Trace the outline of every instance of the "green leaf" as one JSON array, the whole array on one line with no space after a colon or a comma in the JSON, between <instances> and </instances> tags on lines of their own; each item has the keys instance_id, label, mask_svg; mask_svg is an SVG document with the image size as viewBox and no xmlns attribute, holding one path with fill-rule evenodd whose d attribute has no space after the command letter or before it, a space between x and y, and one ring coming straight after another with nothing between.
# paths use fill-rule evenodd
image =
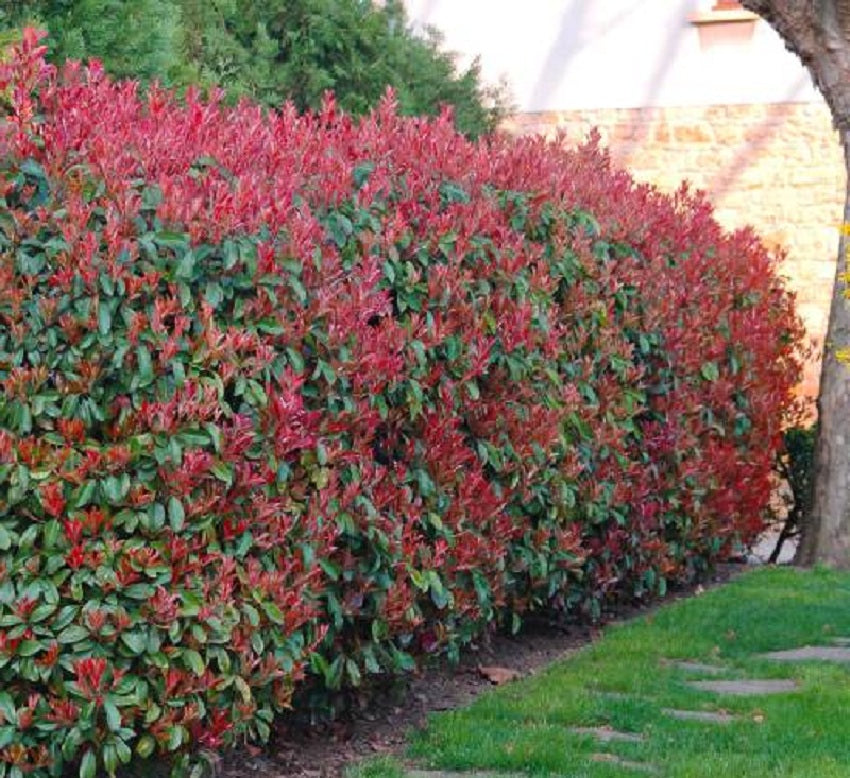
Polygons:
<instances>
[{"instance_id":1,"label":"green leaf","mask_svg":"<svg viewBox=\"0 0 850 778\"><path fill-rule=\"evenodd\" d=\"M702 378L708 381L716 381L719 377L719 368L715 362L706 362L701 367L700 371Z\"/></svg>"},{"instance_id":2,"label":"green leaf","mask_svg":"<svg viewBox=\"0 0 850 778\"><path fill-rule=\"evenodd\" d=\"M222 447L222 432L216 424L210 422L204 424L204 428L209 438L213 445L213 447L216 452L220 452Z\"/></svg>"},{"instance_id":3,"label":"green leaf","mask_svg":"<svg viewBox=\"0 0 850 778\"><path fill-rule=\"evenodd\" d=\"M185 518L185 513L181 501L171 496L168 501L167 508L170 526L174 532L178 532L183 529Z\"/></svg>"},{"instance_id":4,"label":"green leaf","mask_svg":"<svg viewBox=\"0 0 850 778\"><path fill-rule=\"evenodd\" d=\"M352 176L355 188L360 189L368 180L375 168L375 164L369 160L358 165L353 169Z\"/></svg>"},{"instance_id":5,"label":"green leaf","mask_svg":"<svg viewBox=\"0 0 850 778\"><path fill-rule=\"evenodd\" d=\"M16 722L16 711L13 699L9 693L5 692L0 692L0 713L7 722Z\"/></svg>"},{"instance_id":6,"label":"green leaf","mask_svg":"<svg viewBox=\"0 0 850 778\"><path fill-rule=\"evenodd\" d=\"M416 669L416 665L415 661L411 655L392 646L391 647L391 653L392 653L396 669L403 672L412 672Z\"/></svg>"},{"instance_id":7,"label":"green leaf","mask_svg":"<svg viewBox=\"0 0 850 778\"><path fill-rule=\"evenodd\" d=\"M324 558L320 558L317 560L319 565L322 569L331 579L335 581L339 579L341 573L341 569L339 565L329 559Z\"/></svg>"},{"instance_id":8,"label":"green leaf","mask_svg":"<svg viewBox=\"0 0 850 778\"><path fill-rule=\"evenodd\" d=\"M234 268L239 260L238 249L237 245L231 240L226 240L223 244L222 248L224 260L224 266L226 270L230 270Z\"/></svg>"},{"instance_id":9,"label":"green leaf","mask_svg":"<svg viewBox=\"0 0 850 778\"><path fill-rule=\"evenodd\" d=\"M187 241L187 236L182 233L166 231L161 231L156 233L155 238L156 243L165 248L180 248L185 246Z\"/></svg>"},{"instance_id":10,"label":"green leaf","mask_svg":"<svg viewBox=\"0 0 850 778\"><path fill-rule=\"evenodd\" d=\"M142 654L147 649L147 639L145 635L133 632L122 632L121 637L122 642L136 655Z\"/></svg>"},{"instance_id":11,"label":"green leaf","mask_svg":"<svg viewBox=\"0 0 850 778\"><path fill-rule=\"evenodd\" d=\"M260 655L264 652L264 644L261 633L256 631L251 634L251 645L256 655Z\"/></svg>"},{"instance_id":12,"label":"green leaf","mask_svg":"<svg viewBox=\"0 0 850 778\"><path fill-rule=\"evenodd\" d=\"M79 508L84 507L92 502L94 497L96 486L96 481L90 480L82 484L73 496L71 501L74 508Z\"/></svg>"},{"instance_id":13,"label":"green leaf","mask_svg":"<svg viewBox=\"0 0 850 778\"><path fill-rule=\"evenodd\" d=\"M120 762L124 764L129 763L132 757L132 752L128 745L122 739L118 739L115 741L115 745Z\"/></svg>"},{"instance_id":14,"label":"green leaf","mask_svg":"<svg viewBox=\"0 0 850 778\"><path fill-rule=\"evenodd\" d=\"M203 675L206 669L206 665L202 656L198 651L189 649L183 649L183 658L187 665L198 678Z\"/></svg>"},{"instance_id":15,"label":"green leaf","mask_svg":"<svg viewBox=\"0 0 850 778\"><path fill-rule=\"evenodd\" d=\"M45 604L40 605L34 609L29 619L30 623L37 623L44 620L54 613L57 608L56 604L45 603Z\"/></svg>"},{"instance_id":16,"label":"green leaf","mask_svg":"<svg viewBox=\"0 0 850 778\"><path fill-rule=\"evenodd\" d=\"M240 676L234 676L234 685L239 693L243 702L247 705L252 703L252 694L250 688L244 679Z\"/></svg>"},{"instance_id":17,"label":"green leaf","mask_svg":"<svg viewBox=\"0 0 850 778\"><path fill-rule=\"evenodd\" d=\"M33 640L24 640L18 648L17 652L20 656L25 657L33 656L45 647L39 641Z\"/></svg>"},{"instance_id":18,"label":"green leaf","mask_svg":"<svg viewBox=\"0 0 850 778\"><path fill-rule=\"evenodd\" d=\"M2 523L0 523L0 551L7 551L11 548L12 540L11 535Z\"/></svg>"},{"instance_id":19,"label":"green leaf","mask_svg":"<svg viewBox=\"0 0 850 778\"><path fill-rule=\"evenodd\" d=\"M220 283L213 281L209 281L206 285L204 296L206 300L213 309L217 309L223 300L224 298L223 292Z\"/></svg>"},{"instance_id":20,"label":"green leaf","mask_svg":"<svg viewBox=\"0 0 850 778\"><path fill-rule=\"evenodd\" d=\"M98 330L101 335L107 335L110 333L112 325L112 317L108 307L106 304L101 303L98 308Z\"/></svg>"},{"instance_id":21,"label":"green leaf","mask_svg":"<svg viewBox=\"0 0 850 778\"><path fill-rule=\"evenodd\" d=\"M33 178L46 182L47 180L47 176L44 169L38 161L31 157L29 157L20 163L20 171Z\"/></svg>"},{"instance_id":22,"label":"green leaf","mask_svg":"<svg viewBox=\"0 0 850 778\"><path fill-rule=\"evenodd\" d=\"M436 571L430 571L430 584L429 586L431 599L435 606L442 610L449 604L450 600L449 595Z\"/></svg>"},{"instance_id":23,"label":"green leaf","mask_svg":"<svg viewBox=\"0 0 850 778\"><path fill-rule=\"evenodd\" d=\"M276 624L281 625L285 624L286 619L283 613L275 603L271 602L267 602L262 605L264 611L270 620Z\"/></svg>"},{"instance_id":24,"label":"green leaf","mask_svg":"<svg viewBox=\"0 0 850 778\"><path fill-rule=\"evenodd\" d=\"M169 735L168 748L171 752L177 749L183 744L184 736L183 727L176 725L171 727Z\"/></svg>"},{"instance_id":25,"label":"green leaf","mask_svg":"<svg viewBox=\"0 0 850 778\"><path fill-rule=\"evenodd\" d=\"M153 585L140 583L128 586L123 589L123 594L129 598L141 600L146 600L153 596L155 589Z\"/></svg>"},{"instance_id":26,"label":"green leaf","mask_svg":"<svg viewBox=\"0 0 850 778\"><path fill-rule=\"evenodd\" d=\"M71 644L83 641L89 637L89 630L80 625L72 624L67 627L55 637L60 644Z\"/></svg>"},{"instance_id":27,"label":"green leaf","mask_svg":"<svg viewBox=\"0 0 850 778\"><path fill-rule=\"evenodd\" d=\"M70 760L74 757L82 741L82 736L79 727L75 726L70 729L66 734L63 740L61 748L61 753L65 759Z\"/></svg>"},{"instance_id":28,"label":"green leaf","mask_svg":"<svg viewBox=\"0 0 850 778\"><path fill-rule=\"evenodd\" d=\"M58 614L51 624L54 631L61 630L72 622L77 615L79 608L76 606L68 605L61 608Z\"/></svg>"},{"instance_id":29,"label":"green leaf","mask_svg":"<svg viewBox=\"0 0 850 778\"><path fill-rule=\"evenodd\" d=\"M247 603L242 603L241 610L246 616L250 625L255 628L259 625L260 620L258 611L251 605Z\"/></svg>"},{"instance_id":30,"label":"green leaf","mask_svg":"<svg viewBox=\"0 0 850 778\"><path fill-rule=\"evenodd\" d=\"M463 187L456 183L448 181L446 181L440 185L439 190L440 195L445 204L451 204L458 203L463 204L470 202L470 196Z\"/></svg>"},{"instance_id":31,"label":"green leaf","mask_svg":"<svg viewBox=\"0 0 850 778\"><path fill-rule=\"evenodd\" d=\"M224 483L229 487L233 485L233 470L232 466L224 462L216 462L211 469L213 474L216 478Z\"/></svg>"},{"instance_id":32,"label":"green leaf","mask_svg":"<svg viewBox=\"0 0 850 778\"><path fill-rule=\"evenodd\" d=\"M96 774L97 763L95 755L92 750L87 750L82 759L80 765L79 778L95 778Z\"/></svg>"},{"instance_id":33,"label":"green leaf","mask_svg":"<svg viewBox=\"0 0 850 778\"><path fill-rule=\"evenodd\" d=\"M150 351L143 345L138 347L136 351L138 364L138 372L140 380L140 386L146 386L153 382L154 378L153 367Z\"/></svg>"},{"instance_id":34,"label":"green leaf","mask_svg":"<svg viewBox=\"0 0 850 778\"><path fill-rule=\"evenodd\" d=\"M121 727L121 714L114 702L107 697L104 701L103 706L106 717L107 725L110 731L118 731Z\"/></svg>"},{"instance_id":35,"label":"green leaf","mask_svg":"<svg viewBox=\"0 0 850 778\"><path fill-rule=\"evenodd\" d=\"M28 434L32 432L32 416L30 406L26 403L22 403L20 407L20 416L19 429L21 433Z\"/></svg>"},{"instance_id":36,"label":"green leaf","mask_svg":"<svg viewBox=\"0 0 850 778\"><path fill-rule=\"evenodd\" d=\"M287 360L297 374L301 374L304 370L305 364L303 357L298 351L288 346L286 349Z\"/></svg>"},{"instance_id":37,"label":"green leaf","mask_svg":"<svg viewBox=\"0 0 850 778\"><path fill-rule=\"evenodd\" d=\"M355 687L359 686L361 682L361 674L358 665L354 660L349 658L345 662L345 671L352 685Z\"/></svg>"},{"instance_id":38,"label":"green leaf","mask_svg":"<svg viewBox=\"0 0 850 778\"><path fill-rule=\"evenodd\" d=\"M178 434L174 439L179 440L179 443L186 447L202 447L208 445L209 441L209 436L203 432L195 431L186 431Z\"/></svg>"},{"instance_id":39,"label":"green leaf","mask_svg":"<svg viewBox=\"0 0 850 778\"><path fill-rule=\"evenodd\" d=\"M190 250L184 253L184 254L178 262L175 275L179 279L190 280L194 271L195 259L194 253Z\"/></svg>"},{"instance_id":40,"label":"green leaf","mask_svg":"<svg viewBox=\"0 0 850 778\"><path fill-rule=\"evenodd\" d=\"M204 604L204 599L197 593L189 590L181 592L180 596L182 601L181 616L197 616Z\"/></svg>"},{"instance_id":41,"label":"green leaf","mask_svg":"<svg viewBox=\"0 0 850 778\"><path fill-rule=\"evenodd\" d=\"M106 743L102 748L102 755L103 761L107 774L110 778L114 778L118 765L117 752L113 743Z\"/></svg>"}]
</instances>

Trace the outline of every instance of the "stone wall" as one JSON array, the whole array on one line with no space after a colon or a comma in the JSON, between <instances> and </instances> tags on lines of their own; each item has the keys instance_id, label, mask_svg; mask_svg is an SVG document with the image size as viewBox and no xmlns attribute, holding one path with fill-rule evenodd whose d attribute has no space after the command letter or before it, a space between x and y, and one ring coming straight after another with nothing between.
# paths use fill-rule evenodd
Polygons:
<instances>
[{"instance_id":1,"label":"stone wall","mask_svg":"<svg viewBox=\"0 0 850 778\"><path fill-rule=\"evenodd\" d=\"M661 108L581 110L524 114L512 118L505 126L511 132L555 134L560 129L572 140L581 140L595 126L617 162L629 168L639 180L651 182L665 189L675 189L684 178L709 193L720 222L728 228L752 224L770 245L783 245L788 253L782 269L798 297L798 309L819 352L826 330L830 293L843 209L845 178L840 145L824 103L787 103L779 104L704 106ZM801 390L809 398L817 394L819 365L816 357L808 366Z\"/></svg>"}]
</instances>

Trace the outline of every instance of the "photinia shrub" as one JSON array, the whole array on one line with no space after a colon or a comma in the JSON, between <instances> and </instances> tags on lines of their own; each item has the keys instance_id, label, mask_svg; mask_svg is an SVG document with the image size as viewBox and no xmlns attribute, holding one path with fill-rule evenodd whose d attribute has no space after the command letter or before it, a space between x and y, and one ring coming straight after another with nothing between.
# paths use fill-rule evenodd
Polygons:
<instances>
[{"instance_id":1,"label":"photinia shrub","mask_svg":"<svg viewBox=\"0 0 850 778\"><path fill-rule=\"evenodd\" d=\"M327 100L321 112L300 116L290 107L271 113L247 102L231 109L190 92L181 103L166 92L108 80L96 66L67 65L61 75L45 65L37 34L29 30L0 70L6 113L0 126L0 740L0 776L113 773L133 756L174 753L182 765L191 750L268 737L274 716L318 690L357 686L370 676L411 670L423 654L451 653L492 624L513 624L534 607L597 612L610 597L645 598L727 556L760 530L791 389L797 380L800 327L771 255L751 232L724 233L704 200L685 189L668 197L616 170L595 140L574 151L540 139L493 138L472 144L454 131L449 116L429 121L397 117L391 95L370 117L354 122Z\"/></svg>"}]
</instances>

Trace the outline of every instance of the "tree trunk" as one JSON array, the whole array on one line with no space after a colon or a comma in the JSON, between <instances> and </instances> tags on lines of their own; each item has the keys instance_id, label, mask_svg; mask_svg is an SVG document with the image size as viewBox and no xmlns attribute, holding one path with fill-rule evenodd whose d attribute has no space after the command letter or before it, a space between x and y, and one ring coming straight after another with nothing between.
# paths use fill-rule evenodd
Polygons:
<instances>
[{"instance_id":1,"label":"tree trunk","mask_svg":"<svg viewBox=\"0 0 850 778\"><path fill-rule=\"evenodd\" d=\"M850 0L740 0L745 7L761 15L781 36L788 49L796 53L807 68L830 108L835 127L839 131L845 154L845 167L848 177L843 226L823 358L819 399L819 431L815 446L812 515L802 528L803 536L796 560L803 564L822 562L832 566L850 568L850 365L839 358L840 353L850 354L850 302L845 293L848 286L847 272L850 243L847 228L850 223Z\"/></svg>"},{"instance_id":2,"label":"tree trunk","mask_svg":"<svg viewBox=\"0 0 850 778\"><path fill-rule=\"evenodd\" d=\"M796 561L801 564L809 565L819 562L838 567L850 567L850 364L837 358L837 353L850 347L850 302L847 298L847 281L850 215L850 131L842 129L841 134L845 157L845 168L848 176L843 225L830 311L828 331L824 349L818 405L819 431L815 450L812 513L803 529L803 534Z\"/></svg>"}]
</instances>

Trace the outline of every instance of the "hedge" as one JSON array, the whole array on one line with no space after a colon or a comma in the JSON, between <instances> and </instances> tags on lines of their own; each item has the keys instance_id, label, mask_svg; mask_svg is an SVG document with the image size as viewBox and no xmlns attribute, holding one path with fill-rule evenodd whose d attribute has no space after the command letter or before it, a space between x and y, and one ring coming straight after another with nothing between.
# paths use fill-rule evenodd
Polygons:
<instances>
[{"instance_id":1,"label":"hedge","mask_svg":"<svg viewBox=\"0 0 850 778\"><path fill-rule=\"evenodd\" d=\"M0 72L7 109L0 136L0 602L0 776L112 773L133 756L173 753L182 765L194 750L269 736L274 717L313 690L357 686L374 677L413 669L422 656L451 653L485 630L542 607L593 614L611 597L646 598L728 556L761 529L785 412L799 374L800 327L771 255L751 231L723 232L704 199L684 189L669 197L615 169L595 139L575 150L538 138L465 140L447 116L428 121L397 116L391 94L370 117L356 121L337 111L331 97L315 115L237 106L109 81L96 66L67 65L61 75L45 64L37 33L28 31Z\"/></svg>"}]
</instances>

